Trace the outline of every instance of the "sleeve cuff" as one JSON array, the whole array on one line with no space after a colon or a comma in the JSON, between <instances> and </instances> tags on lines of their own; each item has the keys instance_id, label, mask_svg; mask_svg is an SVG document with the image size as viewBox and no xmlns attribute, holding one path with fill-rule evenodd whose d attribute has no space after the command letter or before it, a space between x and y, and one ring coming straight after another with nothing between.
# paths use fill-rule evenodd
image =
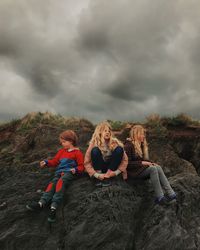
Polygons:
<instances>
[{"instance_id":1,"label":"sleeve cuff","mask_svg":"<svg viewBox=\"0 0 200 250\"><path fill-rule=\"evenodd\" d=\"M116 176L120 174L122 172L118 169L115 171L114 171L116 175Z\"/></svg>"},{"instance_id":2,"label":"sleeve cuff","mask_svg":"<svg viewBox=\"0 0 200 250\"><path fill-rule=\"evenodd\" d=\"M44 160L44 161L46 164L47 166L48 164L48 160Z\"/></svg>"},{"instance_id":3,"label":"sleeve cuff","mask_svg":"<svg viewBox=\"0 0 200 250\"><path fill-rule=\"evenodd\" d=\"M98 178L100 174L96 172L95 172L93 176L98 179Z\"/></svg>"}]
</instances>

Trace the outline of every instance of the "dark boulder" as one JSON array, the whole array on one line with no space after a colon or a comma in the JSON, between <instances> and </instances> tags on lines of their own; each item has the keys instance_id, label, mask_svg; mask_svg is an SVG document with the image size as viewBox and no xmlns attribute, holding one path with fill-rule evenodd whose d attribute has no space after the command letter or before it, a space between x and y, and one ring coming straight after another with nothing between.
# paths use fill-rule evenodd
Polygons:
<instances>
[{"instance_id":1,"label":"dark boulder","mask_svg":"<svg viewBox=\"0 0 200 250\"><path fill-rule=\"evenodd\" d=\"M152 160L160 164L169 178L171 184L178 196L177 203L167 206L154 205L154 194L149 180L141 181L133 180L123 181L120 177L114 181L111 187L95 188L91 179L86 175L76 180L66 191L64 201L57 214L57 222L50 227L47 221L49 208L45 208L42 212L37 214L27 211L25 207L26 203L32 200L38 200L42 192L54 173L48 169L39 169L38 161L52 155L58 149L57 137L63 128L63 123L59 126L45 124L35 125L24 133L20 132L18 121L12 128L5 127L0 130L0 137L2 138L0 162L0 241L0 249L11 250L48 250L64 249L69 250L167 250L200 250L200 178L197 173L198 168L193 164L199 160L197 152L193 162L183 157L172 138L149 138L150 156ZM93 131L93 127L87 121L82 121L82 127L77 124L81 136L80 140L81 148L85 150L86 145ZM184 137L179 147L184 144ZM67 123L72 127L73 123Z\"/></svg>"}]
</instances>

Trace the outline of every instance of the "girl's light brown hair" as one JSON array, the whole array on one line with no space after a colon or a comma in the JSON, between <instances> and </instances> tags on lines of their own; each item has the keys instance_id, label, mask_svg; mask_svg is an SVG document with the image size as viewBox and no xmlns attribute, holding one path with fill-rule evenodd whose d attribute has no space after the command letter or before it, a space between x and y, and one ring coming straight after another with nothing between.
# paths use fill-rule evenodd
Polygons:
<instances>
[{"instance_id":1,"label":"girl's light brown hair","mask_svg":"<svg viewBox=\"0 0 200 250\"><path fill-rule=\"evenodd\" d=\"M113 136L113 134L111 126L108 122L103 122L97 125L90 141L90 143L92 143L96 146L101 150L103 150L105 143L105 141L103 137L103 131L107 128L109 129L110 133L110 139L108 145L111 151L112 150L116 147L116 145L123 147L123 145L118 139Z\"/></svg>"},{"instance_id":2,"label":"girl's light brown hair","mask_svg":"<svg viewBox=\"0 0 200 250\"><path fill-rule=\"evenodd\" d=\"M77 146L78 138L76 134L73 130L67 130L63 132L59 135L59 138L64 140L69 141L74 145L72 146Z\"/></svg>"},{"instance_id":3,"label":"girl's light brown hair","mask_svg":"<svg viewBox=\"0 0 200 250\"><path fill-rule=\"evenodd\" d=\"M141 125L135 125L131 128L130 133L130 137L135 149L136 154L137 154L141 157L142 157L147 160L149 159L148 146L146 139L146 129ZM139 137L142 135L144 135L144 140L142 144L140 140L139 141Z\"/></svg>"}]
</instances>

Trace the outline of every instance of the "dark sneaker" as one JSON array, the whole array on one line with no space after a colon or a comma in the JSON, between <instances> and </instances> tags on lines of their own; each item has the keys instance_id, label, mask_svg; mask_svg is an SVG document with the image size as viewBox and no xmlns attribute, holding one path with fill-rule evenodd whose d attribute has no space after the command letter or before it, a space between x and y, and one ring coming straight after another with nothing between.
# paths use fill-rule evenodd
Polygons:
<instances>
[{"instance_id":1,"label":"dark sneaker","mask_svg":"<svg viewBox=\"0 0 200 250\"><path fill-rule=\"evenodd\" d=\"M42 210L43 207L37 202L34 201L32 202L31 203L26 205L26 208L31 211L38 211L38 212Z\"/></svg>"},{"instance_id":2,"label":"dark sneaker","mask_svg":"<svg viewBox=\"0 0 200 250\"><path fill-rule=\"evenodd\" d=\"M176 193L173 194L168 196L167 195L167 199L168 203L173 204L171 203L176 203L177 197Z\"/></svg>"},{"instance_id":3,"label":"dark sneaker","mask_svg":"<svg viewBox=\"0 0 200 250\"><path fill-rule=\"evenodd\" d=\"M48 222L53 223L56 221L56 209L51 209L48 217Z\"/></svg>"},{"instance_id":4,"label":"dark sneaker","mask_svg":"<svg viewBox=\"0 0 200 250\"><path fill-rule=\"evenodd\" d=\"M96 179L95 182L95 186L98 187L102 187L102 181L98 179Z\"/></svg>"},{"instance_id":5,"label":"dark sneaker","mask_svg":"<svg viewBox=\"0 0 200 250\"><path fill-rule=\"evenodd\" d=\"M105 178L102 182L102 187L107 187L111 185L111 184L110 180L106 179Z\"/></svg>"},{"instance_id":6,"label":"dark sneaker","mask_svg":"<svg viewBox=\"0 0 200 250\"><path fill-rule=\"evenodd\" d=\"M166 197L164 196L160 197L159 197L155 199L155 204L162 205L169 205L169 203L167 201Z\"/></svg>"}]
</instances>

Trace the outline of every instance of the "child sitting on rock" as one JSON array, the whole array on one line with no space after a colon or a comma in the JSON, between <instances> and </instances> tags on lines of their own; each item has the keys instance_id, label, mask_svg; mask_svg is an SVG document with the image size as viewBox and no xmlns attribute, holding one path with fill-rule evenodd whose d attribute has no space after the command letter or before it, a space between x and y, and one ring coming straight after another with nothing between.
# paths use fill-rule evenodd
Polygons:
<instances>
[{"instance_id":1,"label":"child sitting on rock","mask_svg":"<svg viewBox=\"0 0 200 250\"><path fill-rule=\"evenodd\" d=\"M56 210L58 206L62 201L64 195L65 187L69 185L78 175L84 171L83 158L84 160L83 153L76 147L77 143L77 136L75 132L71 130L66 130L60 134L59 139L61 144L63 148L59 150L53 159L48 160L44 160L40 162L40 168L49 167L56 167L55 175L48 185L44 193L38 202L34 201L27 205L26 204L26 208L32 211L39 211L43 209L46 205L50 204L50 211L48 219L49 222L55 222L56 216Z\"/></svg>"},{"instance_id":2,"label":"child sitting on rock","mask_svg":"<svg viewBox=\"0 0 200 250\"><path fill-rule=\"evenodd\" d=\"M150 161L148 151L148 146L146 138L146 131L144 127L140 125L136 125L131 128L130 133L130 138L127 139L125 143L125 150L128 156L128 167L127 169L129 177L140 179L150 178L154 190L155 196L155 203L161 205L165 205L172 203L176 201L176 195L163 171L162 167L155 163ZM166 192L166 196L164 195L164 191Z\"/></svg>"},{"instance_id":3,"label":"child sitting on rock","mask_svg":"<svg viewBox=\"0 0 200 250\"><path fill-rule=\"evenodd\" d=\"M125 180L127 178L126 169L128 163L128 159L123 149L123 145L117 138L113 137L111 126L108 122L101 122L96 128L94 132L89 146L85 155L84 165L86 170L90 176L95 178L96 182L96 186L110 186L110 178L118 175L122 173Z\"/></svg>"}]
</instances>

